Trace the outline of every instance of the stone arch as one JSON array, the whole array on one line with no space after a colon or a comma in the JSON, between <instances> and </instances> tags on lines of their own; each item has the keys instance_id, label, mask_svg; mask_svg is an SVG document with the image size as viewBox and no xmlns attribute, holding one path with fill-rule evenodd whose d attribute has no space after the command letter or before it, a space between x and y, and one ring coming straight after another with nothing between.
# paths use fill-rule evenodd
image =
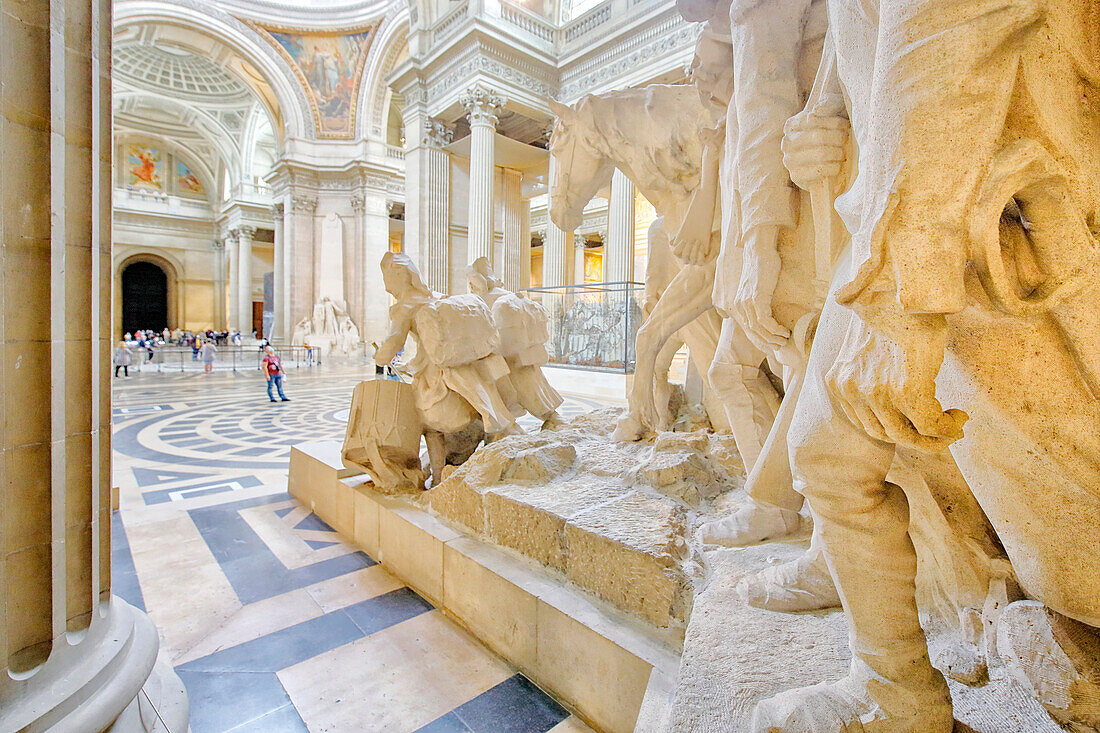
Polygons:
<instances>
[{"instance_id":1,"label":"stone arch","mask_svg":"<svg viewBox=\"0 0 1100 733\"><path fill-rule=\"evenodd\" d=\"M218 177L215 169L210 166L205 158L199 155L188 147L165 135L149 131L128 131L117 136L116 145L124 145L131 141L144 141L153 142L161 146L164 150L184 159L185 163L196 173L206 188L207 192L207 200L211 205L213 218L213 209L220 201L221 182ZM207 141L216 146L219 153L223 152L222 142L206 136ZM222 154L223 161L226 156Z\"/></svg>"},{"instance_id":2,"label":"stone arch","mask_svg":"<svg viewBox=\"0 0 1100 733\"><path fill-rule=\"evenodd\" d=\"M370 139L384 140L391 92L386 79L396 66L403 53L407 54L407 49L410 19L409 10L405 7L384 19L370 51L358 102L360 112L358 117L360 121L358 135Z\"/></svg>"},{"instance_id":3,"label":"stone arch","mask_svg":"<svg viewBox=\"0 0 1100 733\"><path fill-rule=\"evenodd\" d=\"M182 268L165 256L152 252L135 252L121 259L114 265L114 291L119 296L114 298L113 317L114 332L117 338L122 336L122 274L130 265L141 262L153 264L160 268L165 274L167 282L167 328L172 329L181 326L183 318L182 300L183 296L179 273Z\"/></svg>"},{"instance_id":4,"label":"stone arch","mask_svg":"<svg viewBox=\"0 0 1100 733\"><path fill-rule=\"evenodd\" d=\"M114 24L116 32L129 26L141 26L159 23L183 27L212 39L233 50L255 67L272 91L280 108L281 115L271 114L272 119L282 119L284 129L275 131L281 144L288 138L315 139L316 133L308 102L293 72L270 44L244 22L219 9L212 3L195 0L121 0L114 4Z\"/></svg>"}]
</instances>

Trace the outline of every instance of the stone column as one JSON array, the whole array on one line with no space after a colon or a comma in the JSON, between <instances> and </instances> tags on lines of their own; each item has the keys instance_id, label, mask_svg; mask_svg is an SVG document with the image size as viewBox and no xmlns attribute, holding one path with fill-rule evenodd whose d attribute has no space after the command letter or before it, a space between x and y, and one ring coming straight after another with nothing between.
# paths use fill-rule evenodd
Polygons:
<instances>
[{"instance_id":1,"label":"stone column","mask_svg":"<svg viewBox=\"0 0 1100 733\"><path fill-rule=\"evenodd\" d=\"M272 333L268 335L270 340L286 340L290 337L284 326L284 293L285 289L284 278L285 263L284 218L284 204L280 202L273 205L272 210L272 215L274 230L274 259L272 293L273 305Z\"/></svg>"},{"instance_id":2,"label":"stone column","mask_svg":"<svg viewBox=\"0 0 1100 733\"><path fill-rule=\"evenodd\" d=\"M634 252L634 202L635 196L633 183L617 168L612 176L608 215L608 234L604 249L604 272L603 281L608 282L623 282L632 280Z\"/></svg>"},{"instance_id":3,"label":"stone column","mask_svg":"<svg viewBox=\"0 0 1100 733\"><path fill-rule=\"evenodd\" d=\"M225 243L220 239L215 239L213 243L214 265L213 321L212 327L216 330L222 330L226 328L226 307L227 295Z\"/></svg>"},{"instance_id":4,"label":"stone column","mask_svg":"<svg viewBox=\"0 0 1100 733\"><path fill-rule=\"evenodd\" d=\"M225 237L224 244L229 259L228 270L229 295L228 302L228 327L230 331L236 330L240 331L239 318L239 248L235 230L231 230Z\"/></svg>"},{"instance_id":5,"label":"stone column","mask_svg":"<svg viewBox=\"0 0 1100 733\"><path fill-rule=\"evenodd\" d=\"M389 217L385 193L381 191L369 192L363 197L362 208L364 271L362 282L364 297L362 320L358 321L362 340L368 344L372 341L381 343L388 333L390 299L384 287L380 265L383 254L389 250ZM367 354L374 353L368 348Z\"/></svg>"},{"instance_id":6,"label":"stone column","mask_svg":"<svg viewBox=\"0 0 1100 733\"><path fill-rule=\"evenodd\" d=\"M427 115L425 93L422 82L417 78L395 87L404 98L405 102L402 114L406 142L405 159L405 221L403 245L403 252L413 259L431 288L436 289L438 284L432 282L429 273L431 268L426 258L426 238L429 227L427 222L430 200L428 171L430 152L425 132L430 126L430 119Z\"/></svg>"},{"instance_id":7,"label":"stone column","mask_svg":"<svg viewBox=\"0 0 1100 733\"><path fill-rule=\"evenodd\" d=\"M237 304L238 318L238 327L243 336L251 335L253 314L252 309L252 245L255 227L243 225L236 230L237 241L239 249L238 260L238 300Z\"/></svg>"},{"instance_id":8,"label":"stone column","mask_svg":"<svg viewBox=\"0 0 1100 733\"><path fill-rule=\"evenodd\" d=\"M305 195L294 195L291 199L289 219L284 226L284 235L288 243L285 263L289 309L287 318L288 328L287 333L291 336L294 325L303 318L311 316L314 302L314 265L315 213L317 206L317 198Z\"/></svg>"},{"instance_id":9,"label":"stone column","mask_svg":"<svg viewBox=\"0 0 1100 733\"><path fill-rule=\"evenodd\" d=\"M547 216L547 226L543 249L543 287L568 285L572 277L572 260L574 237L574 232L566 232L558 228L551 219ZM551 156L548 180L553 180L555 163Z\"/></svg>"},{"instance_id":10,"label":"stone column","mask_svg":"<svg viewBox=\"0 0 1100 733\"><path fill-rule=\"evenodd\" d=\"M423 260L426 264L425 279L430 289L449 294L450 268L450 156L442 149L451 142L453 131L439 120L430 119L426 122L421 149L425 162L426 180L420 188L425 197L420 202L424 214L421 234ZM406 224L408 219L408 213L406 209Z\"/></svg>"},{"instance_id":11,"label":"stone column","mask_svg":"<svg viewBox=\"0 0 1100 733\"><path fill-rule=\"evenodd\" d=\"M0 246L0 341L6 366L0 373L0 459L3 486L0 490L0 730L100 731L139 716L137 697L152 673L158 650L157 630L147 616L111 594L111 212L111 8L108 0L55 0L49 3L5 3L0 24L0 45L8 55L0 66L5 121L0 127L0 146L7 159L0 186ZM169 670L145 691L170 730L187 729L186 697L166 706L158 690L183 690L178 678ZM151 719L159 714L141 706Z\"/></svg>"},{"instance_id":12,"label":"stone column","mask_svg":"<svg viewBox=\"0 0 1100 733\"><path fill-rule=\"evenodd\" d=\"M503 204L502 209L503 259L499 267L499 272L507 289L515 291L524 287L523 271L525 267L529 270L529 260L526 254L529 247L529 235L525 249L523 239L525 228L523 219L527 212L527 202L521 197L521 183L522 175L519 171L505 168L503 172Z\"/></svg>"},{"instance_id":13,"label":"stone column","mask_svg":"<svg viewBox=\"0 0 1100 733\"><path fill-rule=\"evenodd\" d=\"M584 273L584 254L586 247L586 243L584 237L577 237L574 242L573 263L573 284L581 285L585 282Z\"/></svg>"},{"instance_id":14,"label":"stone column","mask_svg":"<svg viewBox=\"0 0 1100 733\"><path fill-rule=\"evenodd\" d=\"M493 262L493 247L494 225L493 219L495 162L494 158L495 134L498 113L505 103L505 99L478 84L461 96L459 101L466 107L471 131L469 201L467 264L482 256Z\"/></svg>"}]
</instances>

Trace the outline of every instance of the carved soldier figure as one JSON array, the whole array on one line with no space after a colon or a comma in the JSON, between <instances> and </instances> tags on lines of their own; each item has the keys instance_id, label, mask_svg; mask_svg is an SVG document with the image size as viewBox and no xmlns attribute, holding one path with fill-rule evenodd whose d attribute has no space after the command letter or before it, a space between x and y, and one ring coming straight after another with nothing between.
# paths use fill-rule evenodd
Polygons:
<instances>
[{"instance_id":1,"label":"carved soldier figure","mask_svg":"<svg viewBox=\"0 0 1100 733\"><path fill-rule=\"evenodd\" d=\"M492 269L487 258L481 256L471 264L467 271L469 291L481 298L490 308L501 339L501 354L509 365L510 375L500 382L503 396L515 415L527 412L544 421L552 419L564 398L550 385L541 369L550 359L545 345L549 337L547 314L540 304L505 289L502 281Z\"/></svg>"},{"instance_id":2,"label":"carved soldier figure","mask_svg":"<svg viewBox=\"0 0 1100 733\"><path fill-rule=\"evenodd\" d=\"M859 150L859 176L835 204L852 236L852 259L840 267L821 318L789 438L793 470L808 500L850 625L853 660L850 675L837 683L790 691L757 706L754 731L952 731L953 720L947 685L930 661L915 601L916 562L905 495L885 478L896 453L948 448L1003 545L1024 593L1048 606L1050 614L1026 617L1052 629L1047 635L1012 627L1027 615L1014 604L1003 615L1006 637L1026 640L1006 646L1025 685L1030 683L1053 716L1064 724L1096 728L1100 714L1092 689L1053 679L1038 659L1065 658L1076 678L1095 678L1097 661L1069 646L1053 649L1065 636L1088 636L1100 623L1100 282L1094 232L1100 177L1100 67L1094 0L1032 2L1021 0L829 0L828 84L842 94ZM816 136L820 148L836 150L821 133L836 126L807 109L788 124L788 138ZM788 156L795 182L812 184L813 160ZM1066 696L1042 696L1053 683L1066 683Z\"/></svg>"}]
</instances>

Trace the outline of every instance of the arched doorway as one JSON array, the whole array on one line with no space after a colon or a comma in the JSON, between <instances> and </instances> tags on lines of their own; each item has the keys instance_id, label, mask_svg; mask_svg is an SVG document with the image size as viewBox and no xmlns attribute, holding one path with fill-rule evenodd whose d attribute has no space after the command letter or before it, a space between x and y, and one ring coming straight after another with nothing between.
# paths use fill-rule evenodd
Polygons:
<instances>
[{"instance_id":1,"label":"arched doorway","mask_svg":"<svg viewBox=\"0 0 1100 733\"><path fill-rule=\"evenodd\" d=\"M139 329L161 331L169 326L168 277L162 268L151 262L137 260L124 268L121 275L122 331L132 333Z\"/></svg>"}]
</instances>

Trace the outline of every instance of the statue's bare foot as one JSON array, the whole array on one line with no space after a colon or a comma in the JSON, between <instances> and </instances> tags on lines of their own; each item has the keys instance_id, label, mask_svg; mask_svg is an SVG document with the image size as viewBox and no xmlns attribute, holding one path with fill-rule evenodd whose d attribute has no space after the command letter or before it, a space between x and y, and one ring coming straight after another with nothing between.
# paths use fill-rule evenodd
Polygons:
<instances>
[{"instance_id":1,"label":"statue's bare foot","mask_svg":"<svg viewBox=\"0 0 1100 733\"><path fill-rule=\"evenodd\" d=\"M954 726L952 710L946 684L937 674L934 689L916 693L882 681L871 683L878 689L897 699L889 710L874 699L868 691L868 683L851 675L834 683L823 683L803 688L786 691L759 703L755 708L749 730L753 733L950 733Z\"/></svg>"},{"instance_id":2,"label":"statue's bare foot","mask_svg":"<svg viewBox=\"0 0 1100 733\"><path fill-rule=\"evenodd\" d=\"M737 595L750 606L779 612L796 612L832 608L840 605L840 599L822 554L812 548L796 560L767 567L742 579L735 588Z\"/></svg>"},{"instance_id":3,"label":"statue's bare foot","mask_svg":"<svg viewBox=\"0 0 1100 733\"><path fill-rule=\"evenodd\" d=\"M628 411L623 413L617 422L616 426L611 436L611 442L634 442L638 440L643 436L645 429L642 423L630 412Z\"/></svg>"},{"instance_id":4,"label":"statue's bare foot","mask_svg":"<svg viewBox=\"0 0 1100 733\"><path fill-rule=\"evenodd\" d=\"M1037 601L1018 601L1007 606L999 617L997 635L997 650L1006 663L1014 679L1033 694L1057 722L1073 731L1100 731L1100 632L1056 613Z\"/></svg>"},{"instance_id":5,"label":"statue's bare foot","mask_svg":"<svg viewBox=\"0 0 1100 733\"><path fill-rule=\"evenodd\" d=\"M743 546L771 538L789 535L798 530L801 524L800 514L795 511L753 501L727 517L703 524L699 531L699 537L703 544L730 547Z\"/></svg>"}]
</instances>

